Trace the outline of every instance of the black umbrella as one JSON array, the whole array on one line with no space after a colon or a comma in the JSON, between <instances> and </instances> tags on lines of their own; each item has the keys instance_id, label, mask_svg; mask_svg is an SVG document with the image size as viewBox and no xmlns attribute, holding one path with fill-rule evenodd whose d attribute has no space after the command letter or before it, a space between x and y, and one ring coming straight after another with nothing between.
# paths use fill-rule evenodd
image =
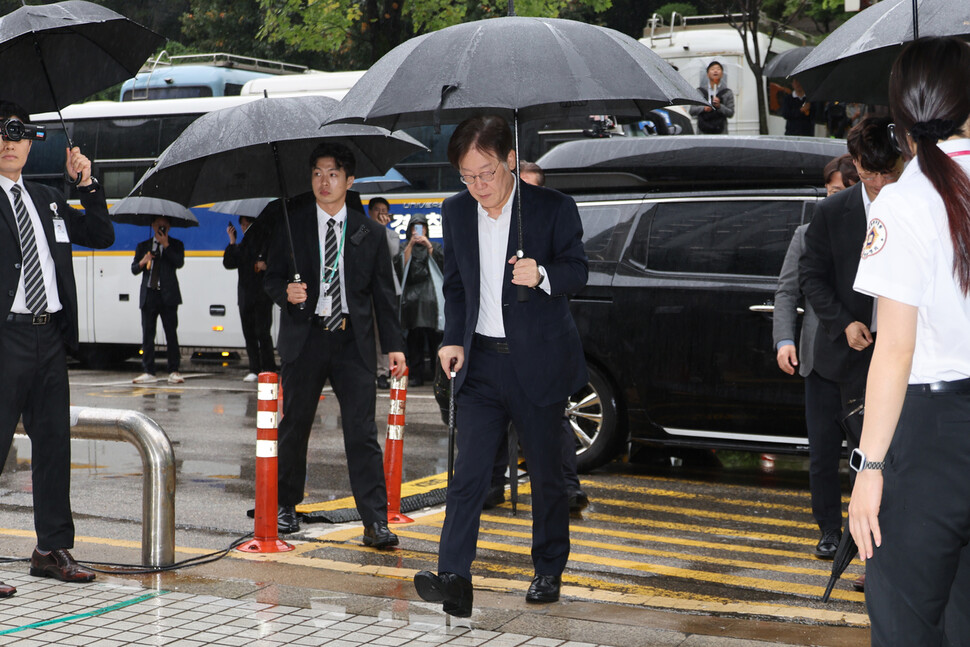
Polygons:
<instances>
[{"instance_id":1,"label":"black umbrella","mask_svg":"<svg viewBox=\"0 0 970 647\"><path fill-rule=\"evenodd\" d=\"M919 37L970 36L970 3L963 0L884 0L859 13L828 35L791 73L807 88L809 100L836 100L888 105L888 86L890 70L903 45Z\"/></svg>"},{"instance_id":2,"label":"black umbrella","mask_svg":"<svg viewBox=\"0 0 970 647\"><path fill-rule=\"evenodd\" d=\"M814 46L803 46L784 51L774 56L764 67L763 74L764 78L781 78L788 77L792 71L810 52L814 50Z\"/></svg>"},{"instance_id":3,"label":"black umbrella","mask_svg":"<svg viewBox=\"0 0 970 647\"><path fill-rule=\"evenodd\" d=\"M102 6L81 0L70 0L50 5L23 6L0 18L0 88L4 88L3 93L32 113L57 110L134 76L145 61L165 40L159 35Z\"/></svg>"},{"instance_id":4,"label":"black umbrella","mask_svg":"<svg viewBox=\"0 0 970 647\"><path fill-rule=\"evenodd\" d=\"M381 58L351 88L331 117L331 121L361 121L394 129L445 122L456 123L468 117L485 113L499 113L511 118L518 151L518 121L577 118L597 114L640 116L656 108L670 105L707 104L700 95L670 64L629 36L610 29L570 20L514 16L513 0L509 0L509 16L456 25L410 39ZM522 215L519 203L517 256L522 257ZM519 299L526 299L529 291L522 286Z\"/></svg>"},{"instance_id":5,"label":"black umbrella","mask_svg":"<svg viewBox=\"0 0 970 647\"><path fill-rule=\"evenodd\" d=\"M250 198L216 202L211 207L209 211L251 218L258 218L268 204L277 198L264 197L262 198Z\"/></svg>"},{"instance_id":6,"label":"black umbrella","mask_svg":"<svg viewBox=\"0 0 970 647\"><path fill-rule=\"evenodd\" d=\"M197 218L189 209L178 203L164 199L138 196L129 196L114 204L109 211L112 220L117 223L139 225L150 225L155 216L164 216L168 218L172 227L195 227L199 225Z\"/></svg>"}]
</instances>

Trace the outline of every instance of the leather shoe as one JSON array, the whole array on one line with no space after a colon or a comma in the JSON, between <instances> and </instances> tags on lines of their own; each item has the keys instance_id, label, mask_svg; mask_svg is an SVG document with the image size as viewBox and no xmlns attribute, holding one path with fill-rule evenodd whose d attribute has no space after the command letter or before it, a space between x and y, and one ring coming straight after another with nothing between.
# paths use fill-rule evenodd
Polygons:
<instances>
[{"instance_id":1,"label":"leather shoe","mask_svg":"<svg viewBox=\"0 0 970 647\"><path fill-rule=\"evenodd\" d=\"M859 592L864 592L865 588L865 583L866 575L862 574L852 582L853 589Z\"/></svg>"},{"instance_id":2,"label":"leather shoe","mask_svg":"<svg viewBox=\"0 0 970 647\"><path fill-rule=\"evenodd\" d=\"M0 581L0 598L4 598L12 596L16 593L16 588L6 584Z\"/></svg>"},{"instance_id":3,"label":"leather shoe","mask_svg":"<svg viewBox=\"0 0 970 647\"><path fill-rule=\"evenodd\" d=\"M298 532L300 528L299 516L295 510L295 506L284 506L282 505L278 507L278 534L288 534Z\"/></svg>"},{"instance_id":4,"label":"leather shoe","mask_svg":"<svg viewBox=\"0 0 970 647\"><path fill-rule=\"evenodd\" d=\"M840 530L831 530L824 532L815 549L813 554L822 559L833 559L840 543L842 534Z\"/></svg>"},{"instance_id":5,"label":"leather shoe","mask_svg":"<svg viewBox=\"0 0 970 647\"><path fill-rule=\"evenodd\" d=\"M569 511L572 513L576 513L580 512L588 506L589 500L585 492L580 489L568 489L568 497Z\"/></svg>"},{"instance_id":6,"label":"leather shoe","mask_svg":"<svg viewBox=\"0 0 970 647\"><path fill-rule=\"evenodd\" d=\"M505 502L505 487L504 483L501 483L491 486L483 503L482 510L488 510L494 508Z\"/></svg>"},{"instance_id":7,"label":"leather shoe","mask_svg":"<svg viewBox=\"0 0 970 647\"><path fill-rule=\"evenodd\" d=\"M65 582L88 582L95 579L95 573L79 565L67 549L55 549L46 555L42 555L35 549L31 557L29 573L33 576L53 578Z\"/></svg>"},{"instance_id":8,"label":"leather shoe","mask_svg":"<svg viewBox=\"0 0 970 647\"><path fill-rule=\"evenodd\" d=\"M363 538L363 545L379 549L386 548L398 545L399 541L398 537L390 531L386 522L380 521L364 527Z\"/></svg>"},{"instance_id":9,"label":"leather shoe","mask_svg":"<svg viewBox=\"0 0 970 647\"><path fill-rule=\"evenodd\" d=\"M473 589L470 581L456 574L445 572L437 575L428 571L420 571L414 577L414 583L416 591L423 600L430 602L442 602L443 611L450 615L458 617L468 617L472 615Z\"/></svg>"},{"instance_id":10,"label":"leather shoe","mask_svg":"<svg viewBox=\"0 0 970 647\"><path fill-rule=\"evenodd\" d=\"M558 601L560 597L561 576L557 575L536 575L533 580L526 594L526 601L530 603L549 603Z\"/></svg>"}]
</instances>

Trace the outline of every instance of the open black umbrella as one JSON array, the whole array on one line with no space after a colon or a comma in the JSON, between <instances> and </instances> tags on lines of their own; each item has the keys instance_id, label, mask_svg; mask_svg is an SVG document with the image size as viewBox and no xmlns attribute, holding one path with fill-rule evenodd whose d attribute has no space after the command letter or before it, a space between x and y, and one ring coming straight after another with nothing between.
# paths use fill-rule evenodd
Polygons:
<instances>
[{"instance_id":1,"label":"open black umbrella","mask_svg":"<svg viewBox=\"0 0 970 647\"><path fill-rule=\"evenodd\" d=\"M164 41L163 37L109 9L84 0L69 0L51 5L23 6L0 18L0 85L4 95L15 101L32 113L57 110L134 76L145 61Z\"/></svg>"},{"instance_id":2,"label":"open black umbrella","mask_svg":"<svg viewBox=\"0 0 970 647\"><path fill-rule=\"evenodd\" d=\"M807 88L809 100L836 100L888 105L888 86L890 70L903 45L920 37L934 37L949 36L970 37L970 3L963 0L883 0L854 16L826 37L791 73Z\"/></svg>"},{"instance_id":3,"label":"open black umbrella","mask_svg":"<svg viewBox=\"0 0 970 647\"><path fill-rule=\"evenodd\" d=\"M139 225L151 225L152 220L157 216L164 216L168 218L172 227L195 227L199 225L197 218L189 209L178 203L164 199L138 196L129 196L112 205L109 211L111 219L116 223Z\"/></svg>"},{"instance_id":4,"label":"open black umbrella","mask_svg":"<svg viewBox=\"0 0 970 647\"><path fill-rule=\"evenodd\" d=\"M764 67L763 74L764 78L781 78L788 77L796 66L812 51L814 50L814 46L803 46L784 51L774 56Z\"/></svg>"}]
</instances>

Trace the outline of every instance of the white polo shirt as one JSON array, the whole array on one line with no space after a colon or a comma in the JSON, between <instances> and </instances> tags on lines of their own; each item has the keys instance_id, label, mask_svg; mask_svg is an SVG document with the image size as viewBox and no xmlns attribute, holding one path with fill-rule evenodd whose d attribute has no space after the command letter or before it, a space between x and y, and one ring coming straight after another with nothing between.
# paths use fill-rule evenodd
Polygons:
<instances>
[{"instance_id":1,"label":"white polo shirt","mask_svg":"<svg viewBox=\"0 0 970 647\"><path fill-rule=\"evenodd\" d=\"M970 299L964 296L953 272L953 249L944 203L930 181L921 171L917 159L907 165L898 182L883 188L871 207L867 235L854 285L856 291L876 297L886 297L918 308L916 343L909 383L914 384L957 380L970 377ZM940 142L938 146L970 175L970 138Z\"/></svg>"}]
</instances>

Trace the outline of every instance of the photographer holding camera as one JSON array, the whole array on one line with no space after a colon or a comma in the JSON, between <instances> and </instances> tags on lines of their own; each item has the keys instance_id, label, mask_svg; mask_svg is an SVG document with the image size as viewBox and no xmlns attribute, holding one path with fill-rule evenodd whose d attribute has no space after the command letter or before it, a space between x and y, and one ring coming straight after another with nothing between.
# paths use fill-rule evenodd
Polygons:
<instances>
[{"instance_id":1,"label":"photographer holding camera","mask_svg":"<svg viewBox=\"0 0 970 647\"><path fill-rule=\"evenodd\" d=\"M77 189L84 212L71 208L61 193L38 183L24 182L22 174L34 141L43 141L43 129L23 122L29 116L26 110L13 102L0 101L0 222L0 259L0 358L0 467L4 463L20 417L32 444L31 472L37 545L30 559L30 574L70 582L92 581L96 574L78 565L69 552L75 540L70 500L70 475L71 467L69 389L66 353L77 348L78 339L76 286L73 268L73 244L102 249L114 243L114 234L103 192L91 173L91 161L76 148L66 149L66 170ZM0 583L0 598L15 594L14 587Z\"/></svg>"},{"instance_id":2,"label":"photographer holding camera","mask_svg":"<svg viewBox=\"0 0 970 647\"><path fill-rule=\"evenodd\" d=\"M132 380L135 384L156 383L154 357L154 351L157 322L160 315L167 345L167 368L169 372L168 381L171 385L185 382L179 372L180 352L177 335L178 318L177 311L182 301L176 270L184 266L184 246L182 242L169 236L170 220L163 216L156 216L152 222L153 237L138 244L131 268L133 275L143 274L140 292L140 304L143 330L142 359L143 373Z\"/></svg>"}]
</instances>

